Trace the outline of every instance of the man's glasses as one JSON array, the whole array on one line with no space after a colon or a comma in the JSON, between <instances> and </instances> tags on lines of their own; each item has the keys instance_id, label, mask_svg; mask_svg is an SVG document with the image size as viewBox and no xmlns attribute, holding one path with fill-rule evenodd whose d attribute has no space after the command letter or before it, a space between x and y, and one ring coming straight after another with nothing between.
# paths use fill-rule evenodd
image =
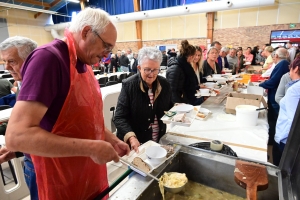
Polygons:
<instances>
[{"instance_id":1,"label":"man's glasses","mask_svg":"<svg viewBox=\"0 0 300 200\"><path fill-rule=\"evenodd\" d=\"M15 66L18 64L15 60L10 60L6 61L2 60L6 65Z\"/></svg>"},{"instance_id":2,"label":"man's glasses","mask_svg":"<svg viewBox=\"0 0 300 200\"><path fill-rule=\"evenodd\" d=\"M143 71L144 69L144 73L148 75L148 74L153 73L155 75L157 75L160 71L160 69L154 69L152 70L148 68L144 68Z\"/></svg>"},{"instance_id":3,"label":"man's glasses","mask_svg":"<svg viewBox=\"0 0 300 200\"><path fill-rule=\"evenodd\" d=\"M96 31L93 31L96 36L98 36L98 39L99 37L102 42L105 50L105 52L111 52L113 48L113 46L105 42Z\"/></svg>"}]
</instances>

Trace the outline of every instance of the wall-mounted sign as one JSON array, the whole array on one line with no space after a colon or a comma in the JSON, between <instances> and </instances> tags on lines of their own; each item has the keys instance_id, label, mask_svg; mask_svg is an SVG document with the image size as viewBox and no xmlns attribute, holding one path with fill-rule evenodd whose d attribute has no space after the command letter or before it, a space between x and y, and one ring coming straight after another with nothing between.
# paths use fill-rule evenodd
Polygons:
<instances>
[{"instance_id":1,"label":"wall-mounted sign","mask_svg":"<svg viewBox=\"0 0 300 200\"><path fill-rule=\"evenodd\" d=\"M289 24L289 28L295 28L296 26L296 24Z\"/></svg>"}]
</instances>

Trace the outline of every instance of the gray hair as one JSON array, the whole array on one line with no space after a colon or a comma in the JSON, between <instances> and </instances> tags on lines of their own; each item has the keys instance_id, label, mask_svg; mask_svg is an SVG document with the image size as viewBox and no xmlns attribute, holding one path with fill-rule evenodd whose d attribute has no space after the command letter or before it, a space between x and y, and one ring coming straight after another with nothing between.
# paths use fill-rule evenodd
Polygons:
<instances>
[{"instance_id":1,"label":"gray hair","mask_svg":"<svg viewBox=\"0 0 300 200\"><path fill-rule=\"evenodd\" d=\"M84 27L89 26L91 27L92 31L96 31L99 35L100 34L106 31L106 28L108 24L113 23L110 21L109 14L103 10L89 7L80 12L79 13L76 17L71 23L70 27L69 28L70 32L77 33L75 32L80 32Z\"/></svg>"},{"instance_id":2,"label":"gray hair","mask_svg":"<svg viewBox=\"0 0 300 200\"><path fill-rule=\"evenodd\" d=\"M287 59L288 57L288 51L284 48L279 48L277 49L275 54L277 54L280 59Z\"/></svg>"},{"instance_id":3,"label":"gray hair","mask_svg":"<svg viewBox=\"0 0 300 200\"><path fill-rule=\"evenodd\" d=\"M237 51L237 49L235 48L231 48L230 51L235 50L233 51Z\"/></svg>"},{"instance_id":4,"label":"gray hair","mask_svg":"<svg viewBox=\"0 0 300 200\"><path fill-rule=\"evenodd\" d=\"M16 36L8 38L7 39L3 41L0 45L0 51L4 51L13 47L17 48L19 57L23 60L25 60L33 50L37 48L37 43L34 41L28 38L20 36Z\"/></svg>"},{"instance_id":5,"label":"gray hair","mask_svg":"<svg viewBox=\"0 0 300 200\"><path fill-rule=\"evenodd\" d=\"M111 58L116 58L116 55L115 54L111 54Z\"/></svg>"},{"instance_id":6,"label":"gray hair","mask_svg":"<svg viewBox=\"0 0 300 200\"><path fill-rule=\"evenodd\" d=\"M162 54L160 50L156 48L152 47L143 47L143 48L139 50L138 57L138 64L141 65L142 65L142 63L146 60L152 60L158 62L160 64L162 61Z\"/></svg>"},{"instance_id":7,"label":"gray hair","mask_svg":"<svg viewBox=\"0 0 300 200\"><path fill-rule=\"evenodd\" d=\"M226 47L222 47L221 50L221 52L223 52L227 53L229 50L230 49Z\"/></svg>"},{"instance_id":8,"label":"gray hair","mask_svg":"<svg viewBox=\"0 0 300 200\"><path fill-rule=\"evenodd\" d=\"M207 54L211 53L209 52L214 49L218 52L220 51L214 46L212 46L208 49Z\"/></svg>"}]
</instances>

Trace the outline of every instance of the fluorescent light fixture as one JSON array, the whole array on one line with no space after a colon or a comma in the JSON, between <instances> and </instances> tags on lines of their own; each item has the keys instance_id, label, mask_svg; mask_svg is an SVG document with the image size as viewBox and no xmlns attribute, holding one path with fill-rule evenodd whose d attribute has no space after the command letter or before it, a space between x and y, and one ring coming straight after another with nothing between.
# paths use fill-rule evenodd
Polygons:
<instances>
[{"instance_id":1,"label":"fluorescent light fixture","mask_svg":"<svg viewBox=\"0 0 300 200\"><path fill-rule=\"evenodd\" d=\"M78 0L67 0L68 2L79 3L81 2Z\"/></svg>"},{"instance_id":2,"label":"fluorescent light fixture","mask_svg":"<svg viewBox=\"0 0 300 200\"><path fill-rule=\"evenodd\" d=\"M38 12L50 14L55 14L58 12L54 11L47 10L41 9L39 9L31 7L24 6L13 4L0 2L0 6L5 7L12 8L16 9L25 10L36 12Z\"/></svg>"}]
</instances>

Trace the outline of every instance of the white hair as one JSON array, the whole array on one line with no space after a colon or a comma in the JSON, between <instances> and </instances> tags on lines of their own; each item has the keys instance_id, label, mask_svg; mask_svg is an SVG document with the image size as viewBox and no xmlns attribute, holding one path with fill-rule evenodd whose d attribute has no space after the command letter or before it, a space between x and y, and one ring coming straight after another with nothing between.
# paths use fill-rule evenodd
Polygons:
<instances>
[{"instance_id":1,"label":"white hair","mask_svg":"<svg viewBox=\"0 0 300 200\"><path fill-rule=\"evenodd\" d=\"M223 52L227 53L229 50L230 49L226 47L222 47L221 50L221 52Z\"/></svg>"},{"instance_id":2,"label":"white hair","mask_svg":"<svg viewBox=\"0 0 300 200\"><path fill-rule=\"evenodd\" d=\"M37 48L37 43L34 41L26 37L18 36L13 36L15 37L10 37L3 41L0 45L0 51L4 51L13 47L17 48L19 57L23 60L25 60L33 50Z\"/></svg>"},{"instance_id":3,"label":"white hair","mask_svg":"<svg viewBox=\"0 0 300 200\"><path fill-rule=\"evenodd\" d=\"M278 58L283 59L287 59L289 55L287 50L284 48L279 48L277 49L275 54L279 55L278 56Z\"/></svg>"},{"instance_id":4,"label":"white hair","mask_svg":"<svg viewBox=\"0 0 300 200\"><path fill-rule=\"evenodd\" d=\"M152 60L158 62L160 64L162 61L162 55L161 51L156 48L152 47L143 47L143 48L139 50L138 57L138 64L141 65L142 65L142 63L146 60Z\"/></svg>"},{"instance_id":5,"label":"white hair","mask_svg":"<svg viewBox=\"0 0 300 200\"><path fill-rule=\"evenodd\" d=\"M69 28L70 32L77 33L75 32L80 32L84 27L89 26L91 27L92 31L96 31L99 35L100 34L106 31L106 28L108 24L112 23L109 18L109 14L103 10L102 9L90 8L86 8L77 15L75 19L71 22L71 24Z\"/></svg>"}]
</instances>

